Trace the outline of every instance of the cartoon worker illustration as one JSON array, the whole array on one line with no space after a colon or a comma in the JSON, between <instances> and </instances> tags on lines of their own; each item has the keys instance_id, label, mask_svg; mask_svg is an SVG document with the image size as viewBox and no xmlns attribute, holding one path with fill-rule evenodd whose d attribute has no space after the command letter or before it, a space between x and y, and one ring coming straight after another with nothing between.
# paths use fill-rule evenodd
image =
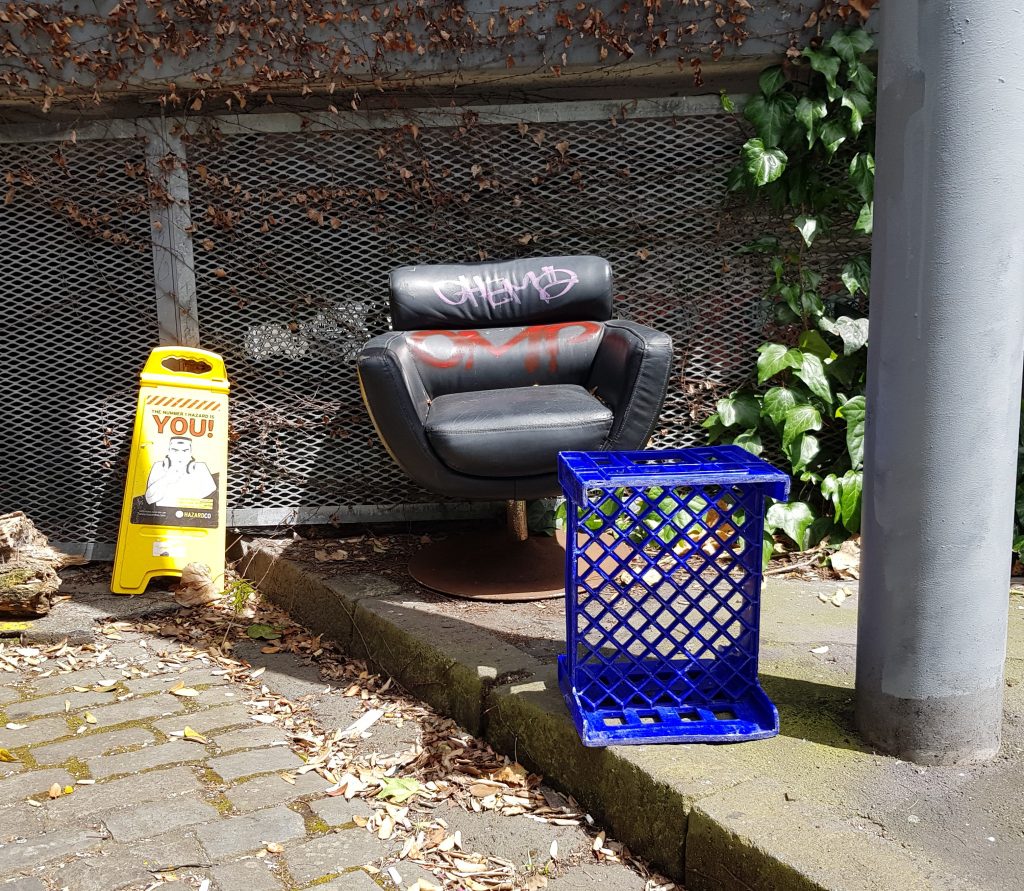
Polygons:
<instances>
[{"instance_id":1,"label":"cartoon worker illustration","mask_svg":"<svg viewBox=\"0 0 1024 891\"><path fill-rule=\"evenodd\" d=\"M151 467L144 498L148 505L159 507L175 507L180 505L183 499L207 499L217 490L217 484L207 464L197 461L193 456L192 438L183 436L172 436L168 442L166 456Z\"/></svg>"}]
</instances>

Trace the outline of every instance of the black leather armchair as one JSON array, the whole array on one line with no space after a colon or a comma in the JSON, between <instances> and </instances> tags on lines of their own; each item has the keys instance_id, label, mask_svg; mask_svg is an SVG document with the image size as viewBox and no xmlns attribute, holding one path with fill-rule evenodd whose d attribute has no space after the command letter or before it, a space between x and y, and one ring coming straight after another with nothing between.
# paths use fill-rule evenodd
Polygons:
<instances>
[{"instance_id":1,"label":"black leather armchair","mask_svg":"<svg viewBox=\"0 0 1024 891\"><path fill-rule=\"evenodd\" d=\"M672 357L671 338L640 324L611 319L612 277L608 262L595 256L567 256L467 265L431 265L399 268L390 274L390 300L394 331L369 340L358 358L358 372L365 403L383 443L403 470L423 488L454 498L519 501L559 494L555 469L559 450L642 449L651 435L666 392ZM471 590L449 592L476 597Z\"/></svg>"}]
</instances>

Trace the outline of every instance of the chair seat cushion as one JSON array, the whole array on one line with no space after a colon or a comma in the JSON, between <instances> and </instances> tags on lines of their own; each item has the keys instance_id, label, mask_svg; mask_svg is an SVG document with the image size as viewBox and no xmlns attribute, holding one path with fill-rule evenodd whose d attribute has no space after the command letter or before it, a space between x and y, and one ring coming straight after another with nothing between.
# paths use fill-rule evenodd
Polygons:
<instances>
[{"instance_id":1,"label":"chair seat cushion","mask_svg":"<svg viewBox=\"0 0 1024 891\"><path fill-rule=\"evenodd\" d=\"M428 440L442 462L456 472L478 477L516 477L555 473L559 450L598 450L609 433L613 420L613 413L581 386L560 384L451 394L437 397L430 404L425 423L425 430Z\"/></svg>"}]
</instances>

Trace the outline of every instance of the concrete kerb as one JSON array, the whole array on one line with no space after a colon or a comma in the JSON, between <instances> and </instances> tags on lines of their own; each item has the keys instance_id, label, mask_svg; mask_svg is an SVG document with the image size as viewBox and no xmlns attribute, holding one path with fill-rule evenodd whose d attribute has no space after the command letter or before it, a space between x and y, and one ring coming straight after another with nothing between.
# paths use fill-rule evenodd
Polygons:
<instances>
[{"instance_id":1,"label":"concrete kerb","mask_svg":"<svg viewBox=\"0 0 1024 891\"><path fill-rule=\"evenodd\" d=\"M368 660L436 708L575 797L620 840L691 891L744 887L777 891L817 889L970 888L877 835L869 821L846 819L804 799L805 783L821 783L822 773L795 778L791 786L776 788L765 760L804 744L822 752L822 747L781 737L779 748L744 748L723 759L717 747L695 747L685 755L654 746L583 748L557 688L555 670L485 630L422 609L422 603L379 575L349 575L341 580L323 578L287 558L274 543L259 541L236 549L240 570L271 600L315 631L335 640L351 655ZM826 748L840 759L850 754L841 748ZM787 792L797 790L800 801L792 802Z\"/></svg>"},{"instance_id":2,"label":"concrete kerb","mask_svg":"<svg viewBox=\"0 0 1024 891\"><path fill-rule=\"evenodd\" d=\"M338 581L319 578L265 547L253 547L244 542L235 549L239 557L238 570L257 585L262 594L312 630L336 641L350 656L366 659L396 679L407 690L452 718L472 734L479 736L485 731L482 722L486 692L495 679L531 672L536 666L535 661L495 636L446 627L443 621L386 599L400 593L398 587L375 575L352 575ZM431 643L444 638L446 645L443 649Z\"/></svg>"},{"instance_id":3,"label":"concrete kerb","mask_svg":"<svg viewBox=\"0 0 1024 891\"><path fill-rule=\"evenodd\" d=\"M869 889L873 891L932 891L939 888L964 891L977 888L926 866L883 840L878 827L868 823L858 826L845 822L802 800L787 801L785 788L770 780L752 780L695 803L688 817L686 868L686 891L704 891L740 887L750 891L775 891L780 888L807 891L826 889Z\"/></svg>"},{"instance_id":4,"label":"concrete kerb","mask_svg":"<svg viewBox=\"0 0 1024 891\"><path fill-rule=\"evenodd\" d=\"M582 745L559 692L554 669L542 666L527 680L491 687L485 701L485 738L495 748L545 776L546 780L572 794L578 801L612 830L616 838L678 880L684 878L686 829L690 803L677 791L621 756L614 748L587 748Z\"/></svg>"}]
</instances>

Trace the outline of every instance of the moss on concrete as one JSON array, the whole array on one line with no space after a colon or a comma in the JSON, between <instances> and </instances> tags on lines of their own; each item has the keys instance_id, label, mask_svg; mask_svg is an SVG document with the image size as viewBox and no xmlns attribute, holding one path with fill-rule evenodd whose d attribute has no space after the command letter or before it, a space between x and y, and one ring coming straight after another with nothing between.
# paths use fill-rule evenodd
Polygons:
<instances>
[{"instance_id":1,"label":"moss on concrete","mask_svg":"<svg viewBox=\"0 0 1024 891\"><path fill-rule=\"evenodd\" d=\"M60 765L62 767L77 780L82 779L87 779L91 777L90 772L86 764L75 757L70 757Z\"/></svg>"},{"instance_id":2,"label":"moss on concrete","mask_svg":"<svg viewBox=\"0 0 1024 891\"><path fill-rule=\"evenodd\" d=\"M206 800L223 816L234 814L234 809L229 799L222 793L218 793L207 796Z\"/></svg>"},{"instance_id":3,"label":"moss on concrete","mask_svg":"<svg viewBox=\"0 0 1024 891\"><path fill-rule=\"evenodd\" d=\"M29 770L36 769L39 765L32 753L29 745L26 745L10 749L11 753L17 757L19 762L22 764L24 769Z\"/></svg>"},{"instance_id":4,"label":"moss on concrete","mask_svg":"<svg viewBox=\"0 0 1024 891\"><path fill-rule=\"evenodd\" d=\"M209 767L203 766L199 771L199 776L200 780L207 788L217 791L226 784L222 777Z\"/></svg>"},{"instance_id":5,"label":"moss on concrete","mask_svg":"<svg viewBox=\"0 0 1024 891\"><path fill-rule=\"evenodd\" d=\"M633 851L648 859L672 878L681 879L684 871L684 843L690 803L674 789L618 756L613 749L584 747L563 708L545 708L545 703L558 706L552 697L558 695L540 682L497 688L488 695L486 738L496 749L510 754L557 786L569 792Z\"/></svg>"},{"instance_id":6,"label":"moss on concrete","mask_svg":"<svg viewBox=\"0 0 1024 891\"><path fill-rule=\"evenodd\" d=\"M306 801L300 800L289 804L288 808L303 818L306 831L308 836L318 836L327 834L332 830L332 826L312 811Z\"/></svg>"},{"instance_id":7,"label":"moss on concrete","mask_svg":"<svg viewBox=\"0 0 1024 891\"><path fill-rule=\"evenodd\" d=\"M717 823L701 811L691 814L689 829L689 852L687 856L685 880L687 891L717 891L729 887L743 888L747 891L823 891L822 886L809 880L794 868L750 846L747 840Z\"/></svg>"},{"instance_id":8,"label":"moss on concrete","mask_svg":"<svg viewBox=\"0 0 1024 891\"><path fill-rule=\"evenodd\" d=\"M261 595L287 612L296 621L305 625L315 632L324 634L344 646L348 645L353 634L352 616L354 604L332 590L321 580L306 572L296 565L256 548L239 562L238 570L257 585Z\"/></svg>"},{"instance_id":9,"label":"moss on concrete","mask_svg":"<svg viewBox=\"0 0 1024 891\"><path fill-rule=\"evenodd\" d=\"M356 633L350 644L350 651L354 656L368 660L396 679L404 688L455 720L470 733L478 735L482 732L481 714L486 688L485 682L469 665L463 664L422 636L410 633L397 625L393 619L359 603L356 610L354 622Z\"/></svg>"},{"instance_id":10,"label":"moss on concrete","mask_svg":"<svg viewBox=\"0 0 1024 891\"><path fill-rule=\"evenodd\" d=\"M460 662L432 643L429 635L417 635L401 629L396 619L378 613L375 605L366 607L356 598L346 596L322 580L292 563L256 549L241 565L246 575L258 583L260 592L271 601L317 633L323 634L337 642L352 656L365 659L396 679L403 687L454 719L474 735L481 732L481 713L486 683L472 668Z\"/></svg>"}]
</instances>

